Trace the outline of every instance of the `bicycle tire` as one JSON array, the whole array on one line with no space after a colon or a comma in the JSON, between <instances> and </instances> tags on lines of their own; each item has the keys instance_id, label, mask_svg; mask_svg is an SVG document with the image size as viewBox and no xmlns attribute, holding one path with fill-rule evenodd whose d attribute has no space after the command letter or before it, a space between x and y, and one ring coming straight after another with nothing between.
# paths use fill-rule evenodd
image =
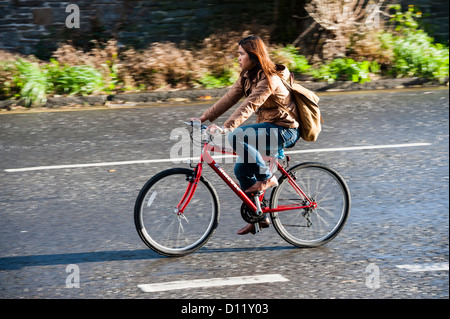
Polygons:
<instances>
[{"instance_id":1,"label":"bicycle tire","mask_svg":"<svg viewBox=\"0 0 450 319\"><path fill-rule=\"evenodd\" d=\"M217 193L209 181L202 176L192 199L182 215L178 215L175 209L187 188L189 181L194 175L194 171L186 168L174 168L160 172L149 180L142 188L136 200L134 212L134 219L137 232L144 243L152 250L162 255L169 256L181 256L189 254L199 249L206 243L216 230L220 214L220 208ZM211 211L207 211L209 206Z\"/></svg>"},{"instance_id":2,"label":"bicycle tire","mask_svg":"<svg viewBox=\"0 0 450 319\"><path fill-rule=\"evenodd\" d=\"M278 233L284 240L293 245L299 247L317 247L326 244L337 236L344 226L347 221L350 212L351 202L350 192L346 183L342 176L336 171L325 164L319 163L304 163L293 166L287 172L296 178L296 182L309 198L313 198L318 204L317 208L308 210L303 209L294 211L288 211L271 213L271 219L274 227ZM295 203L301 206L304 201L289 183L287 176L283 175L279 180L279 184L272 192L270 202L270 207L275 208L281 203L285 205Z\"/></svg>"}]
</instances>

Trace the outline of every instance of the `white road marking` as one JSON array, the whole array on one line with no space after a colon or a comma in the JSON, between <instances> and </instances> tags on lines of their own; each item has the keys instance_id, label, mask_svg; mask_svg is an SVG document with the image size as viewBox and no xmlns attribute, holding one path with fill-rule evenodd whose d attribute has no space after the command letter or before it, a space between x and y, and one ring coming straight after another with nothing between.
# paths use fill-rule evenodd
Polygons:
<instances>
[{"instance_id":1,"label":"white road marking","mask_svg":"<svg viewBox=\"0 0 450 319\"><path fill-rule=\"evenodd\" d=\"M160 283L150 284L143 284L137 285L141 290L145 292L157 292L175 290L183 289L202 288L236 285L256 284L261 283L284 282L289 281L288 279L279 274L267 274L269 275L246 276L222 278L201 279L177 281Z\"/></svg>"},{"instance_id":2,"label":"white road marking","mask_svg":"<svg viewBox=\"0 0 450 319\"><path fill-rule=\"evenodd\" d=\"M286 151L285 154L297 154L301 153L324 152L332 152L345 151L368 150L376 149L395 148L416 147L425 146L429 146L432 144L430 143L411 143L407 144L402 144L380 145L358 146L350 147L332 148L316 149L306 150L290 151Z\"/></svg>"},{"instance_id":3,"label":"white road marking","mask_svg":"<svg viewBox=\"0 0 450 319\"><path fill-rule=\"evenodd\" d=\"M199 159L196 157L186 157L182 158L175 158L144 160L123 161L111 162L104 162L80 164L55 165L49 166L41 166L20 168L6 169L4 171L9 173L20 172L44 170L60 169L81 168L96 167L109 166L130 165L154 163L175 162L179 163L182 162L186 162L189 160L194 161ZM285 151L285 154L299 154L304 153L327 152L352 151L363 150L383 149L388 148L422 147L431 145L431 143L412 143L408 144L402 144L380 145L359 146L349 147L331 148L315 149L291 151ZM234 157L231 155L219 155L217 156L212 156L216 159Z\"/></svg>"},{"instance_id":4,"label":"white road marking","mask_svg":"<svg viewBox=\"0 0 450 319\"><path fill-rule=\"evenodd\" d=\"M5 172L21 172L27 171L48 170L57 169L80 168L96 167L107 166L115 166L124 165L143 164L152 163L171 162L173 159L157 159L155 160L139 160L131 161L109 162L90 163L84 164L71 164L63 165L43 166L31 167L12 169L5 169ZM184 159L188 160L189 158Z\"/></svg>"},{"instance_id":5,"label":"white road marking","mask_svg":"<svg viewBox=\"0 0 450 319\"><path fill-rule=\"evenodd\" d=\"M437 263L430 263L418 264L414 264L396 265L397 268L403 269L407 271L408 272L417 272L438 271L449 271L449 263L447 262L441 262Z\"/></svg>"}]
</instances>

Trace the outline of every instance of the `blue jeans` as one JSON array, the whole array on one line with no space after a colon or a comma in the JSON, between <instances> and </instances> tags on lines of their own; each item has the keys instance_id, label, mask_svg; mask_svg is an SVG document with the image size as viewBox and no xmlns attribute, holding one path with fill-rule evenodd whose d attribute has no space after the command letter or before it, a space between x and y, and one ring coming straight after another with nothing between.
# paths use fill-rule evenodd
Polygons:
<instances>
[{"instance_id":1,"label":"blue jeans","mask_svg":"<svg viewBox=\"0 0 450 319\"><path fill-rule=\"evenodd\" d=\"M243 126L236 129L228 135L228 141L239 157L234 168L234 172L239 182L241 187L244 191L258 181L262 181L270 178L272 174L269 168L264 161L260 152L262 152L266 155L274 154L281 149L293 146L296 143L300 136L298 129L291 129L270 123L265 122Z\"/></svg>"}]
</instances>

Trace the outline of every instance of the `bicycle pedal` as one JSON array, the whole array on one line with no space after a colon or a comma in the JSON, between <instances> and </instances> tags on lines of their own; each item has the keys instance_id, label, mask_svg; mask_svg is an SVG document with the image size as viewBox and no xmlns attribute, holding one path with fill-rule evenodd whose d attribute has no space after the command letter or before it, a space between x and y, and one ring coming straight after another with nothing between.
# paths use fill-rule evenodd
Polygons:
<instances>
[{"instance_id":1,"label":"bicycle pedal","mask_svg":"<svg viewBox=\"0 0 450 319\"><path fill-rule=\"evenodd\" d=\"M262 232L261 231L261 229L258 222L254 224L255 228L255 234L258 233Z\"/></svg>"},{"instance_id":2,"label":"bicycle pedal","mask_svg":"<svg viewBox=\"0 0 450 319\"><path fill-rule=\"evenodd\" d=\"M245 193L248 197L252 198L256 196L258 196L258 197L264 194L264 191L260 191L256 192L251 192L249 193L245 192Z\"/></svg>"}]
</instances>

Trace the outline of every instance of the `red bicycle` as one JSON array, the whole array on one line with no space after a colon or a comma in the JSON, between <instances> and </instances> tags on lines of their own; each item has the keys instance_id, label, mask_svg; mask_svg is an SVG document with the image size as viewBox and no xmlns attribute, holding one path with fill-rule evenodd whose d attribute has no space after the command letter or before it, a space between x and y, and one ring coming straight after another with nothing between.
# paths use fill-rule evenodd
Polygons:
<instances>
[{"instance_id":1,"label":"red bicycle","mask_svg":"<svg viewBox=\"0 0 450 319\"><path fill-rule=\"evenodd\" d=\"M298 247L317 247L325 244L337 236L348 219L351 203L350 194L347 184L339 173L325 164L317 163L302 163L289 168L289 156L283 156L280 152L264 157L272 169L276 168L281 175L278 179L279 185L273 189L269 199L265 199L265 192L257 194L251 199L216 162L210 152L231 155L235 155L234 151L213 144L211 135L203 133L207 126L191 121L191 140L196 127L200 127L202 151L196 169L174 168L162 171L150 179L142 188L137 198L134 213L135 224L140 237L149 248L165 256L180 256L189 254L201 248L209 239L217 229L220 213L219 197L213 186L202 174L204 163L208 164L243 202L241 206L241 215L246 222L255 224L256 232L260 231L258 222L264 219L269 213L273 225L280 236L289 243Z\"/></svg>"}]
</instances>

